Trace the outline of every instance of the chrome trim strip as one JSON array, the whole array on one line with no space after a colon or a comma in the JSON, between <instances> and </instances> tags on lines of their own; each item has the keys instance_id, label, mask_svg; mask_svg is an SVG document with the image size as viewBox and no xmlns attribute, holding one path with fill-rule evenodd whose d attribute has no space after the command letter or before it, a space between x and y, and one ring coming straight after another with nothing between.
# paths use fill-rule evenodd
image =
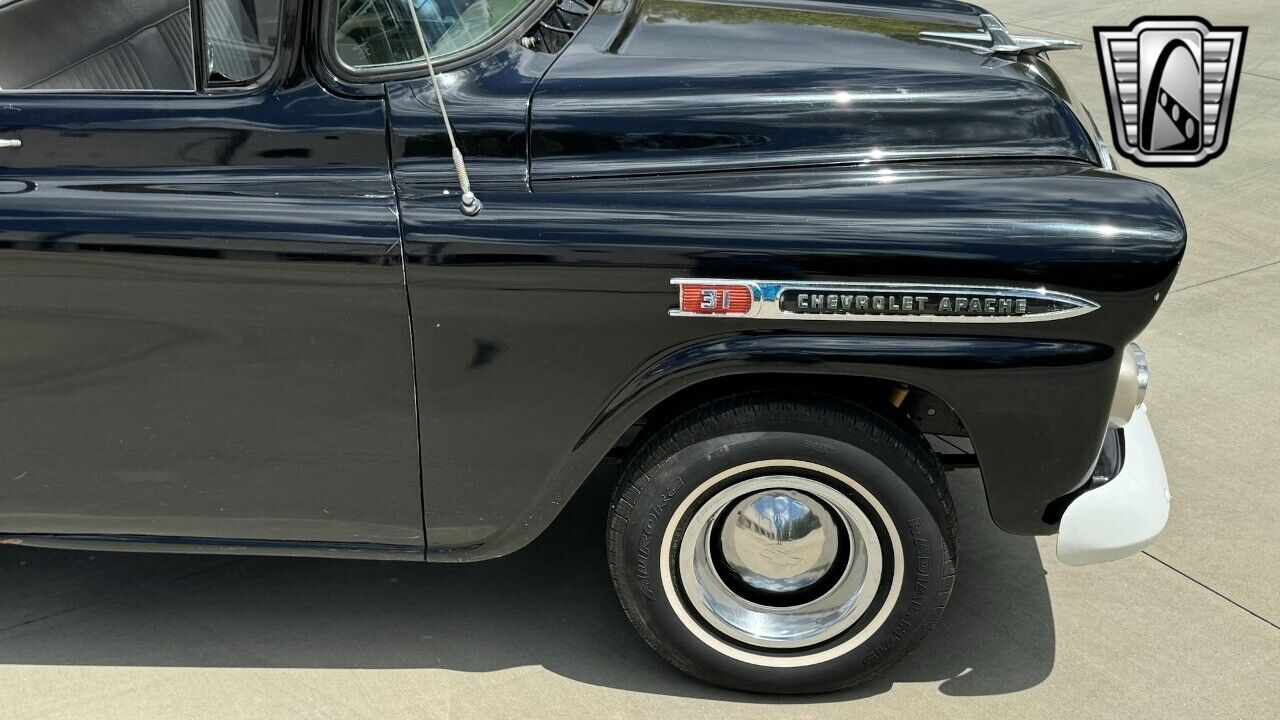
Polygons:
<instances>
[{"instance_id":1,"label":"chrome trim strip","mask_svg":"<svg viewBox=\"0 0 1280 720\"><path fill-rule=\"evenodd\" d=\"M992 285L936 284L878 282L834 282L772 281L690 278L672 278L671 285L728 286L746 286L752 291L752 307L748 312L740 314L722 314L687 312L677 307L668 311L671 317L700 317L745 318L768 320L827 320L861 322L913 322L985 324L1021 323L1054 321L1083 315L1098 309L1101 305L1090 300L1066 293L1039 288ZM1014 315L906 314L808 313L789 311L782 306L783 294L789 291L824 294L957 296L1034 301L1062 306L1057 309Z\"/></svg>"}]
</instances>

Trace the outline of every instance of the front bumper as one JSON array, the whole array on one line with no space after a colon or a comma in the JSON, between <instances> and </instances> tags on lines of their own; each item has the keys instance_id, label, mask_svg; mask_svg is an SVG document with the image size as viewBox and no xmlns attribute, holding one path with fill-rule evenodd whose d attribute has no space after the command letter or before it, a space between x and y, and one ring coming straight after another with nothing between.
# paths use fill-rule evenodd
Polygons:
<instances>
[{"instance_id":1,"label":"front bumper","mask_svg":"<svg viewBox=\"0 0 1280 720\"><path fill-rule=\"evenodd\" d=\"M1124 457L1122 468L1116 476L1104 485L1085 492L1070 502L1061 518L1056 553L1060 561L1069 565L1087 565L1119 559L1143 550L1157 537L1167 522L1171 498L1163 462L1145 405L1140 405L1123 428Z\"/></svg>"}]
</instances>

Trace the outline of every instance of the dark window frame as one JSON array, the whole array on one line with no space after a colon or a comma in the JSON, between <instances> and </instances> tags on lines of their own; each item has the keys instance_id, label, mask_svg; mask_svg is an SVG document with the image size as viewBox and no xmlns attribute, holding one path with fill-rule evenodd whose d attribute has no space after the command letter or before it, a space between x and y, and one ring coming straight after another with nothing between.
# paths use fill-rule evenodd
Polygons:
<instances>
[{"instance_id":1,"label":"dark window frame","mask_svg":"<svg viewBox=\"0 0 1280 720\"><path fill-rule=\"evenodd\" d=\"M195 86L195 93L201 95L206 94L207 72L206 43L203 31L203 0L190 0L189 4L192 29L192 37Z\"/></svg>"},{"instance_id":2,"label":"dark window frame","mask_svg":"<svg viewBox=\"0 0 1280 720\"><path fill-rule=\"evenodd\" d=\"M358 68L350 67L338 57L336 44L337 16L337 5L340 0L324 0L319 28L321 35L319 45L324 63L335 77L344 82L359 85L426 77L428 73L425 61L420 60L392 65ZM483 42L461 52L432 59L436 73L445 73L477 62L494 54L517 38L526 34L557 0L534 0L502 29Z\"/></svg>"}]
</instances>

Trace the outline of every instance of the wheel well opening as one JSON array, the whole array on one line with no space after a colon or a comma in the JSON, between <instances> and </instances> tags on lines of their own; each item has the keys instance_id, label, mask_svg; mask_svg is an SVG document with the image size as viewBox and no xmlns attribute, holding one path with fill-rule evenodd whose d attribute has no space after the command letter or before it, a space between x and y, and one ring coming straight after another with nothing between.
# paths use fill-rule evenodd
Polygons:
<instances>
[{"instance_id":1,"label":"wheel well opening","mask_svg":"<svg viewBox=\"0 0 1280 720\"><path fill-rule=\"evenodd\" d=\"M947 470L979 467L977 457L962 421L948 403L924 388L892 380L858 376L839 376L797 373L751 373L727 376L703 381L675 393L644 414L623 436L610 454L615 461L624 458L651 434L684 413L705 403L738 394L762 392L821 395L864 406L924 437Z\"/></svg>"}]
</instances>

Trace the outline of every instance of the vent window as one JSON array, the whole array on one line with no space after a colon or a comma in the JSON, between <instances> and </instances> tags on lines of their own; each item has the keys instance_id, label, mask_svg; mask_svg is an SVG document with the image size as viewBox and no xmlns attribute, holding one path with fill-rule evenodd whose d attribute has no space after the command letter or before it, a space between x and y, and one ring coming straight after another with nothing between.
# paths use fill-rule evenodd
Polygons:
<instances>
[{"instance_id":1,"label":"vent window","mask_svg":"<svg viewBox=\"0 0 1280 720\"><path fill-rule=\"evenodd\" d=\"M521 40L525 47L539 52L554 53L560 52L588 18L598 0L558 0Z\"/></svg>"}]
</instances>

